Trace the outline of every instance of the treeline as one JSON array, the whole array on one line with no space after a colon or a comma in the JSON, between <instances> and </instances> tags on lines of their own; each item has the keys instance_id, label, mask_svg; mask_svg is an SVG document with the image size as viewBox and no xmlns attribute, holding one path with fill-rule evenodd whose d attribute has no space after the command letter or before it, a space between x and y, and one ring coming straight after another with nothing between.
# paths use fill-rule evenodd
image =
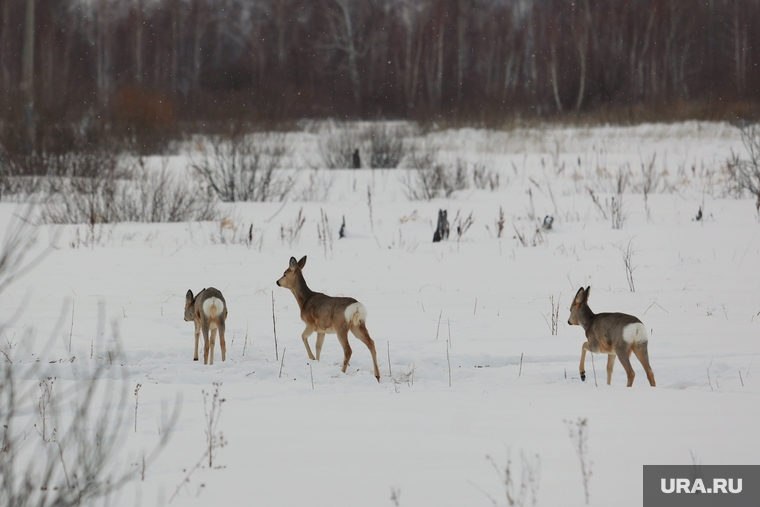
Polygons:
<instances>
[{"instance_id":1,"label":"treeline","mask_svg":"<svg viewBox=\"0 0 760 507\"><path fill-rule=\"evenodd\" d=\"M514 114L544 116L570 112L592 112L612 109L660 111L664 118L689 107L703 115L754 114L760 91L760 0L123 0L0 0L0 117L5 125L23 125L35 144L64 146L77 136L65 130L76 122L80 133L88 129L123 134L142 145L172 135L172 130L191 121L194 129L213 128L221 121L274 122L302 117L454 119L492 123ZM25 78L24 54L32 55L31 78ZM28 26L33 26L31 53L29 49ZM30 2L33 7L33 23L29 23Z\"/></svg>"}]
</instances>

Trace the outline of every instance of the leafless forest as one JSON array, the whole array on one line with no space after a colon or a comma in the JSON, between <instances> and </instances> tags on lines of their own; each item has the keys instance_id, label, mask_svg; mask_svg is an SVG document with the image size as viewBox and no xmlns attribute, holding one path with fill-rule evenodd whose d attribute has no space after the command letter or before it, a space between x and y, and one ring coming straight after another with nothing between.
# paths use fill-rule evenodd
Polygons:
<instances>
[{"instance_id":1,"label":"leafless forest","mask_svg":"<svg viewBox=\"0 0 760 507\"><path fill-rule=\"evenodd\" d=\"M125 0L0 0L0 99L2 143L6 150L21 148L62 152L108 139L120 139L141 151L161 150L166 141L188 131L217 131L235 122L270 126L301 117L438 120L495 125L507 118L545 118L572 115L614 115L617 120L704 118L729 119L756 116L760 89L760 30L760 1L754 0Z\"/></svg>"}]
</instances>

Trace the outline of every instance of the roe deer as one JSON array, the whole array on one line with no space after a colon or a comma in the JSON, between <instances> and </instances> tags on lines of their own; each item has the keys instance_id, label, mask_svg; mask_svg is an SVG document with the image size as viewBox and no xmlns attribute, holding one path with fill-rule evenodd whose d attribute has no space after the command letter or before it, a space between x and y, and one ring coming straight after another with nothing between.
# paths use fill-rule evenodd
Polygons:
<instances>
[{"instance_id":1,"label":"roe deer","mask_svg":"<svg viewBox=\"0 0 760 507\"><path fill-rule=\"evenodd\" d=\"M607 367L607 384L610 385L616 355L626 371L628 381L627 386L632 386L635 374L630 361L631 351L635 354L643 366L651 386L655 386L654 374L649 364L648 351L648 339L646 329L639 319L633 316L621 313L606 313L594 314L587 304L590 290L590 286L585 289L581 287L578 291L571 305L568 325L580 325L585 331L587 342L583 343L580 364L581 381L585 381L585 356L587 351L608 354Z\"/></svg>"},{"instance_id":2,"label":"roe deer","mask_svg":"<svg viewBox=\"0 0 760 507\"><path fill-rule=\"evenodd\" d=\"M203 331L204 345L204 364L214 365L214 351L217 329L219 333L222 361L226 361L225 323L228 313L225 300L221 292L213 287L202 289L195 297L190 289L186 292L186 297L184 321L194 321L195 327L195 345L193 361L198 361L199 333ZM211 336L209 341L209 331L211 331Z\"/></svg>"},{"instance_id":3,"label":"roe deer","mask_svg":"<svg viewBox=\"0 0 760 507\"><path fill-rule=\"evenodd\" d=\"M348 340L348 334L349 330L363 343L369 348L374 366L374 374L379 383L380 375L376 357L376 351L374 343L369 334L365 325L367 313L365 306L353 298L347 297L333 297L310 290L301 272L307 260L305 256L297 262L295 258L291 257L288 268L280 279L276 282L278 286L290 289L296 299L300 309L300 317L307 326L301 335L310 360L319 360L324 339L326 333L336 333L344 352L344 360L342 370L345 374L352 352ZM307 338L317 331L316 350L316 359L312 352Z\"/></svg>"}]
</instances>

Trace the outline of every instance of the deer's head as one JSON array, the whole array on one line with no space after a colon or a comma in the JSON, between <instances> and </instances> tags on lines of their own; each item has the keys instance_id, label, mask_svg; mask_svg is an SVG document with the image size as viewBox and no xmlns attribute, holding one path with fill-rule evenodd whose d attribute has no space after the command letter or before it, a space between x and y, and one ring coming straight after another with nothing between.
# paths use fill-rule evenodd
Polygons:
<instances>
[{"instance_id":1,"label":"deer's head","mask_svg":"<svg viewBox=\"0 0 760 507\"><path fill-rule=\"evenodd\" d=\"M195 299L191 290L188 290L186 294L185 310L184 315L184 320L189 322L194 320L194 303Z\"/></svg>"},{"instance_id":2,"label":"deer's head","mask_svg":"<svg viewBox=\"0 0 760 507\"><path fill-rule=\"evenodd\" d=\"M282 277L276 281L278 286L290 289L295 288L301 271L305 265L307 257L305 256L298 261L296 261L295 257L290 257L289 266L285 271Z\"/></svg>"},{"instance_id":3,"label":"deer's head","mask_svg":"<svg viewBox=\"0 0 760 507\"><path fill-rule=\"evenodd\" d=\"M570 310L570 315L568 321L568 325L580 325L580 320L581 310L587 303L590 291L590 286L585 289L582 287L579 289L571 305Z\"/></svg>"}]
</instances>

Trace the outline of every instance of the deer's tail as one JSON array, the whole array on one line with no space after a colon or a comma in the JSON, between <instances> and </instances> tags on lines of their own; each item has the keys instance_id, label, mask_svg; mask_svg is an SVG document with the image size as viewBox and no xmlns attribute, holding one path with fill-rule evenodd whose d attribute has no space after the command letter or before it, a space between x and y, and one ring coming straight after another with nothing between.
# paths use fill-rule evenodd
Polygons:
<instances>
[{"instance_id":1,"label":"deer's tail","mask_svg":"<svg viewBox=\"0 0 760 507\"><path fill-rule=\"evenodd\" d=\"M219 299L215 297L212 297L203 302L203 309L206 316L211 319L216 319L217 315L221 314L224 309L224 303Z\"/></svg>"},{"instance_id":2,"label":"deer's tail","mask_svg":"<svg viewBox=\"0 0 760 507\"><path fill-rule=\"evenodd\" d=\"M351 327L358 326L366 321L367 313L366 309L362 303L358 302L354 302L345 309L344 316L346 320Z\"/></svg>"}]
</instances>

